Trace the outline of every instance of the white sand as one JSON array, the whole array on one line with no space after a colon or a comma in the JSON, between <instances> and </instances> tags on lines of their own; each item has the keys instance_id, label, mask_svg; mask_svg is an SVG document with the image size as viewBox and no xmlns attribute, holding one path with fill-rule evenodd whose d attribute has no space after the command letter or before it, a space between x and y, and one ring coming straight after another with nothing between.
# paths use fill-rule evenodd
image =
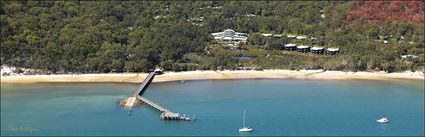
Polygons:
<instances>
[{"instance_id":1,"label":"white sand","mask_svg":"<svg viewBox=\"0 0 425 137\"><path fill-rule=\"evenodd\" d=\"M330 71L322 72L322 70L302 70L298 71L282 70L265 70L263 71L199 71L177 72L166 72L162 75L156 76L153 82L161 82L174 81L187 80L228 79L243 79L248 78L252 79L257 78L288 78L311 79L325 79L334 80L357 79L385 80L396 79L409 79L424 80L424 74L421 72L388 73L382 72L352 72ZM50 82L126 82L135 83L142 82L147 75L147 73L109 73L107 74L92 74L70 75L35 75L1 76L1 83L27 83Z\"/></svg>"}]
</instances>

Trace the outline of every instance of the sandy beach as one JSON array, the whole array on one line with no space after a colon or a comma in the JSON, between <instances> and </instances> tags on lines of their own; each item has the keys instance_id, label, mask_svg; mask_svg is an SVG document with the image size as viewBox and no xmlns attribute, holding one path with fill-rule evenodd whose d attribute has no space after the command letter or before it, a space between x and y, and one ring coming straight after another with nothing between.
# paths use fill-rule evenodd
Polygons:
<instances>
[{"instance_id":1,"label":"sandy beach","mask_svg":"<svg viewBox=\"0 0 425 137\"><path fill-rule=\"evenodd\" d=\"M424 80L424 74L421 72L388 73L382 72L349 72L335 71L309 70L292 71L290 70L275 70L253 71L247 71L241 70L239 71L199 71L177 72L166 72L162 75L156 76L153 82L163 82L187 80L209 80L232 79L246 79L269 78L285 78L308 79L340 80L360 79L377 80L405 79L418 80ZM108 73L106 74L97 74L65 75L29 75L7 76L1 76L1 83L30 83L53 82L113 82L136 83L142 82L144 78L149 74L145 73Z\"/></svg>"}]
</instances>

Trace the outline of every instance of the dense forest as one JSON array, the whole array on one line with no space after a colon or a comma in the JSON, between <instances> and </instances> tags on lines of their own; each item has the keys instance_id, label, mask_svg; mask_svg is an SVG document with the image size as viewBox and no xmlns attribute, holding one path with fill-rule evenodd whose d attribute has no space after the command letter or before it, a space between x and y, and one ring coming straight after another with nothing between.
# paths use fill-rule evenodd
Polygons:
<instances>
[{"instance_id":1,"label":"dense forest","mask_svg":"<svg viewBox=\"0 0 425 137\"><path fill-rule=\"evenodd\" d=\"M1 1L0 7L1 43L1 64L19 67L45 70L45 73L96 73L119 72L146 72L156 67L161 67L170 71L239 69L318 69L352 71L385 71L389 72L411 70L425 70L425 51L424 28L425 2L421 1L294 1L101 1L75 1ZM217 44L210 33L220 32L226 29L231 29L249 34L248 41L237 50L228 49ZM334 56L286 51L281 48L289 42L326 47L338 47L341 52ZM303 35L316 38L314 41L296 41L286 38L262 37L262 33ZM253 59L244 59L232 58L239 56L251 56ZM401 55L412 55L402 59Z\"/></svg>"}]
</instances>

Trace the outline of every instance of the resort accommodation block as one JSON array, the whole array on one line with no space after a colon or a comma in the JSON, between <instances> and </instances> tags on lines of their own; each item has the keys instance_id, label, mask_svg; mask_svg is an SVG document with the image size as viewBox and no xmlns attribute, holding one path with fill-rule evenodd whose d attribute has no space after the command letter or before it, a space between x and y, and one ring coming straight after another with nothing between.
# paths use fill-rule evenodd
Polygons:
<instances>
[{"instance_id":1,"label":"resort accommodation block","mask_svg":"<svg viewBox=\"0 0 425 137\"><path fill-rule=\"evenodd\" d=\"M288 43L290 44L285 44L284 46L284 50L288 50L292 51L296 50L296 44Z\"/></svg>"},{"instance_id":2,"label":"resort accommodation block","mask_svg":"<svg viewBox=\"0 0 425 137\"><path fill-rule=\"evenodd\" d=\"M267 37L274 35L272 34L267 34L265 33L260 35Z\"/></svg>"},{"instance_id":3,"label":"resort accommodation block","mask_svg":"<svg viewBox=\"0 0 425 137\"><path fill-rule=\"evenodd\" d=\"M339 48L327 48L326 51L324 47L317 47L315 46L310 48L309 46L303 45L299 45L291 43L289 43L284 45L284 50L295 51L301 52L305 53L310 52L314 54L325 54L325 53L329 55L334 55L338 54L339 50Z\"/></svg>"},{"instance_id":4,"label":"resort accommodation block","mask_svg":"<svg viewBox=\"0 0 425 137\"><path fill-rule=\"evenodd\" d=\"M417 58L419 56L413 55L401 55L402 60L403 59L412 58Z\"/></svg>"},{"instance_id":5,"label":"resort accommodation block","mask_svg":"<svg viewBox=\"0 0 425 137\"><path fill-rule=\"evenodd\" d=\"M297 36L296 39L301 40L306 39L308 37L302 36Z\"/></svg>"},{"instance_id":6,"label":"resort accommodation block","mask_svg":"<svg viewBox=\"0 0 425 137\"><path fill-rule=\"evenodd\" d=\"M339 48L328 48L327 50L327 54L331 55L335 55L339 52Z\"/></svg>"},{"instance_id":7,"label":"resort accommodation block","mask_svg":"<svg viewBox=\"0 0 425 137\"><path fill-rule=\"evenodd\" d=\"M276 34L272 36L277 37L279 38L283 36L280 34Z\"/></svg>"},{"instance_id":8,"label":"resort accommodation block","mask_svg":"<svg viewBox=\"0 0 425 137\"><path fill-rule=\"evenodd\" d=\"M315 54L323 54L324 52L324 48L322 47L312 47L311 50L312 53Z\"/></svg>"},{"instance_id":9,"label":"resort accommodation block","mask_svg":"<svg viewBox=\"0 0 425 137\"><path fill-rule=\"evenodd\" d=\"M292 35L287 35L287 37L293 39L291 38L296 38L298 36Z\"/></svg>"},{"instance_id":10,"label":"resort accommodation block","mask_svg":"<svg viewBox=\"0 0 425 137\"><path fill-rule=\"evenodd\" d=\"M265 37L268 37L272 36L278 38L280 38L284 35L278 34L274 34L266 33L262 33L264 34L260 34Z\"/></svg>"},{"instance_id":11,"label":"resort accommodation block","mask_svg":"<svg viewBox=\"0 0 425 137\"><path fill-rule=\"evenodd\" d=\"M305 52L303 53L308 52L310 51L310 47L308 46L302 45L300 45L296 47L296 50L299 52Z\"/></svg>"}]
</instances>

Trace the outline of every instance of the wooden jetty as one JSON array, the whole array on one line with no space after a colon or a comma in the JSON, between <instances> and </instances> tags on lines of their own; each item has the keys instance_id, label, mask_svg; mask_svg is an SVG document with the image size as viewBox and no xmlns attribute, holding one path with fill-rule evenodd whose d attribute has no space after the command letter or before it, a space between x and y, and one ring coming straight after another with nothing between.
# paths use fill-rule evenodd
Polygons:
<instances>
[{"instance_id":1,"label":"wooden jetty","mask_svg":"<svg viewBox=\"0 0 425 137\"><path fill-rule=\"evenodd\" d=\"M166 120L193 120L189 118L184 116L180 116L180 114L178 113L173 112L153 102L144 97L142 97L143 94L147 88L151 83L156 75L160 75L164 73L160 70L156 70L153 72L149 73L149 74L142 83L139 87L133 94L134 95L122 101L121 104L122 105L131 109L133 107L141 103L143 103L161 112L160 118Z\"/></svg>"}]
</instances>

